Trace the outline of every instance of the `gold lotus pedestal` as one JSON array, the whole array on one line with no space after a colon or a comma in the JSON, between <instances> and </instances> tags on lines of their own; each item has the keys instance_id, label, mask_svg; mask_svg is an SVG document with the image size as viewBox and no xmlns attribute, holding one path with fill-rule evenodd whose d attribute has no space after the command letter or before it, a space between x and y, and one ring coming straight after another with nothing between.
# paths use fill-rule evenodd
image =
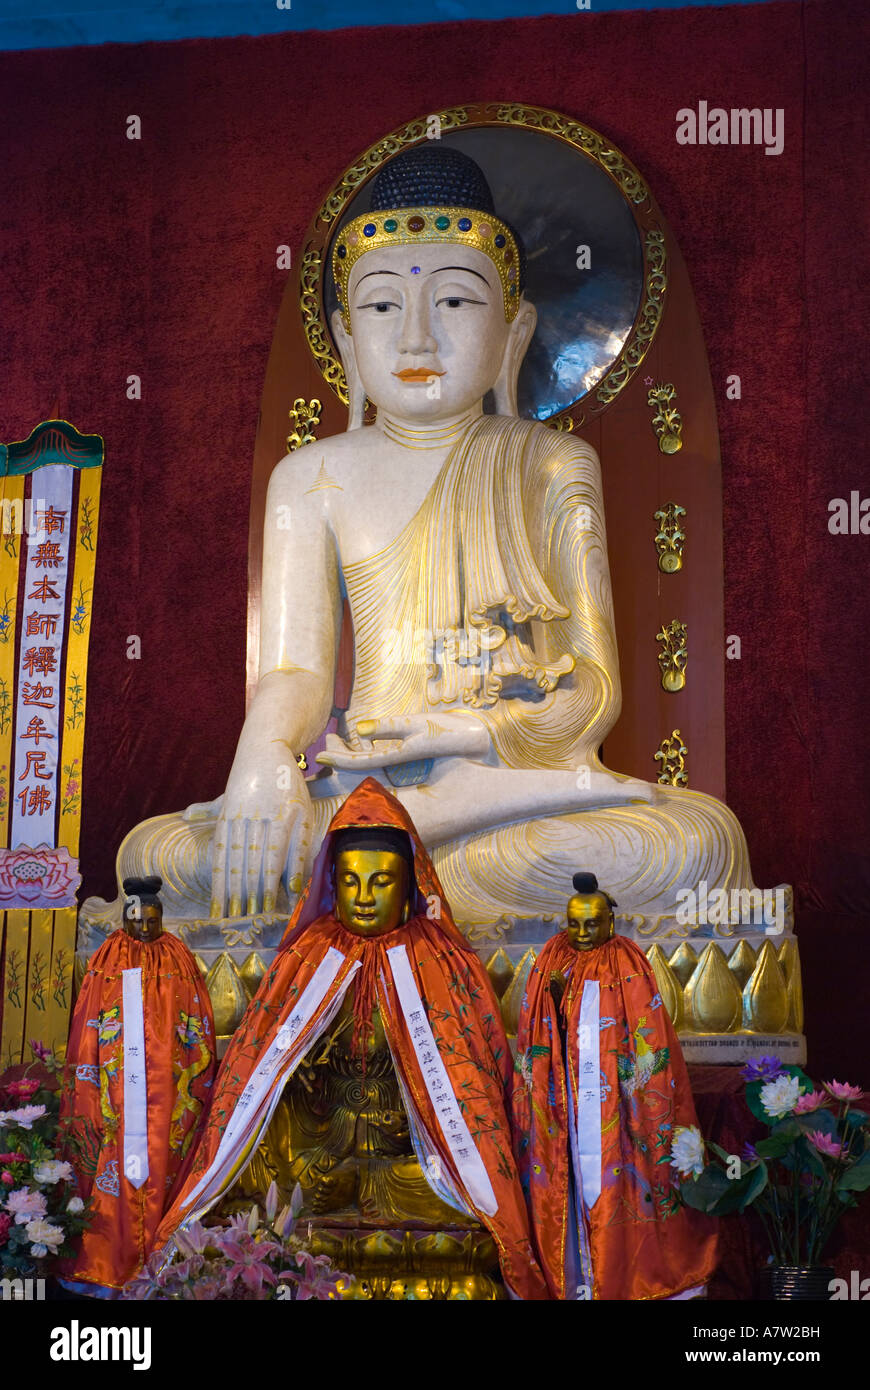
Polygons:
<instances>
[{"instance_id":1,"label":"gold lotus pedestal","mask_svg":"<svg viewBox=\"0 0 870 1390\"><path fill-rule=\"evenodd\" d=\"M347 1271L350 1277L340 1286L342 1300L416 1301L493 1301L505 1298L503 1286L499 1280L497 1250L491 1237L484 1229L368 1229L324 1222L311 1225L310 1247L313 1255L326 1254L337 1268Z\"/></svg>"},{"instance_id":2,"label":"gold lotus pedestal","mask_svg":"<svg viewBox=\"0 0 870 1390\"><path fill-rule=\"evenodd\" d=\"M686 1060L692 1063L742 1063L761 1054L779 1055L785 1063L802 1064L806 1059L800 962L794 930L791 889L786 888L783 930L771 935L751 921L712 932L669 923L649 936L634 919L616 916L616 931L632 938L644 949L655 971L661 994L678 1034ZM218 1056L222 1055L275 952L287 922L287 912L211 921L177 922L165 918L166 930L177 933L193 951L206 981L214 1011ZM514 925L491 941L475 941L497 994L508 1037L515 1037L523 992L539 948L560 925L555 922ZM116 924L111 921L89 921L80 916L75 981L78 988L89 958Z\"/></svg>"}]
</instances>

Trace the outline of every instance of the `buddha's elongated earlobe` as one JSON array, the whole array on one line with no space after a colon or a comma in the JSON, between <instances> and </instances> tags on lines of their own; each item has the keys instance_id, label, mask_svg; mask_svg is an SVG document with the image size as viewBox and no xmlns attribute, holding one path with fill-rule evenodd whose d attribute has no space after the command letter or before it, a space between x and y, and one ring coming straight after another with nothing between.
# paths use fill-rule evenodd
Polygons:
<instances>
[{"instance_id":1,"label":"buddha's elongated earlobe","mask_svg":"<svg viewBox=\"0 0 870 1390\"><path fill-rule=\"evenodd\" d=\"M351 336L345 329L340 311L336 310L331 314L330 323L343 367L348 387L349 399L349 411L348 430L359 428L363 423L366 395L356 365Z\"/></svg>"},{"instance_id":2,"label":"buddha's elongated earlobe","mask_svg":"<svg viewBox=\"0 0 870 1390\"><path fill-rule=\"evenodd\" d=\"M534 305L523 298L511 327L498 377L493 388L496 414L506 416L518 416L517 387L520 369L536 326L537 312Z\"/></svg>"}]
</instances>

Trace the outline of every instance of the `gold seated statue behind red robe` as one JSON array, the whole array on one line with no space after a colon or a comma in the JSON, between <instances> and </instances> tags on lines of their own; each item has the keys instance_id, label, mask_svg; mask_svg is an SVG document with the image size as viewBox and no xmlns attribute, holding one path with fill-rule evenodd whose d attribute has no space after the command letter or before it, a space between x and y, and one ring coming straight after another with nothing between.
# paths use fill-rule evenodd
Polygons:
<instances>
[{"instance_id":1,"label":"gold seated statue behind red robe","mask_svg":"<svg viewBox=\"0 0 870 1390\"><path fill-rule=\"evenodd\" d=\"M393 1297L493 1297L492 1291L473 1288L487 1250L495 1253L506 1286L520 1298L547 1298L545 1286L531 1249L527 1214L513 1157L506 1091L513 1067L495 996L482 963L455 927L432 865L403 807L371 777L354 791L334 818L279 951L233 1038L219 1074L207 1129L184 1189L160 1230L157 1243L169 1242L176 1227L203 1215L241 1179L250 1189L261 1191L273 1177L286 1191L299 1181L313 1233L341 1267L348 1267L350 1247L370 1262L383 1253L379 1289ZM424 1259L439 1264L441 1292L416 1288ZM365 848L364 831L374 831L381 847Z\"/></svg>"}]
</instances>

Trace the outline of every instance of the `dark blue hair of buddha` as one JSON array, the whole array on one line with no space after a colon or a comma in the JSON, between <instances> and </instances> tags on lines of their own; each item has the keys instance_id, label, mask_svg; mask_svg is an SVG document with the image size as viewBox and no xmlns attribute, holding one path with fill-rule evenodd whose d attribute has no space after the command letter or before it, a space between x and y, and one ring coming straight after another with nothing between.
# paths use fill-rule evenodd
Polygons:
<instances>
[{"instance_id":1,"label":"dark blue hair of buddha","mask_svg":"<svg viewBox=\"0 0 870 1390\"><path fill-rule=\"evenodd\" d=\"M607 892L599 887L597 878L593 873L585 872L578 872L573 875L573 888L577 894L588 895L598 893L606 899L612 908L618 905Z\"/></svg>"},{"instance_id":2,"label":"dark blue hair of buddha","mask_svg":"<svg viewBox=\"0 0 870 1390\"><path fill-rule=\"evenodd\" d=\"M428 142L399 154L382 167L373 182L370 211L383 211L408 208L447 207L462 207L499 217L489 185L480 167L475 160L456 149L436 142ZM519 261L518 272L520 293L525 285L526 257L522 239L514 227L507 223L516 241Z\"/></svg>"}]
</instances>

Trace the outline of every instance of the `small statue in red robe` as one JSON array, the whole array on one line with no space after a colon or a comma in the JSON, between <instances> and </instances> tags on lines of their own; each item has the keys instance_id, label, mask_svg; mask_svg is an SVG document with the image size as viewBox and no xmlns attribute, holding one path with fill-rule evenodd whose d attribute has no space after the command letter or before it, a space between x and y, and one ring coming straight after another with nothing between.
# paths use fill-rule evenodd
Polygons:
<instances>
[{"instance_id":1,"label":"small statue in red robe","mask_svg":"<svg viewBox=\"0 0 870 1390\"><path fill-rule=\"evenodd\" d=\"M92 957L78 996L69 1035L62 1119L68 1135L67 1146L79 1174L79 1196L93 1199L93 1216L76 1256L64 1263L64 1284L96 1296L115 1297L142 1263L162 1217L171 1201L205 1117L215 1066L213 1017L207 989L190 950L179 939L163 931L159 876L124 879L125 901L123 928L112 933Z\"/></svg>"},{"instance_id":2,"label":"small statue in red robe","mask_svg":"<svg viewBox=\"0 0 870 1390\"><path fill-rule=\"evenodd\" d=\"M509 1093L512 1063L496 999L484 966L455 925L433 866L403 806L371 777L354 790L335 815L277 953L230 1044L219 1073L205 1131L186 1182L156 1239L158 1259L170 1258L174 1233L211 1210L254 1161L285 1090L316 1046L335 1048L361 1099L332 1161L313 1144L294 1168L304 1198L318 1214L355 1202L361 1210L374 1200L373 1178L387 1191L392 1173L408 1164L388 1159L389 1138L409 1137L422 1181L429 1185L448 1221L451 1209L488 1230L495 1244L504 1282L513 1297L544 1300L549 1296L532 1250L526 1207L512 1150ZM381 1033L396 1075L404 1113L385 1114L377 1096L386 1093L380 1059L368 1046ZM337 1129L324 1114L323 1133Z\"/></svg>"},{"instance_id":3,"label":"small statue in red robe","mask_svg":"<svg viewBox=\"0 0 870 1390\"><path fill-rule=\"evenodd\" d=\"M614 932L613 901L590 873L577 873L568 909L567 928L544 945L529 977L518 1028L516 1069L520 1079L514 1094L515 1131L520 1172L529 1203L537 1254L554 1299L640 1300L700 1296L715 1266L715 1223L681 1205L670 1162L674 1129L697 1124L686 1066L651 967L640 947Z\"/></svg>"}]
</instances>

